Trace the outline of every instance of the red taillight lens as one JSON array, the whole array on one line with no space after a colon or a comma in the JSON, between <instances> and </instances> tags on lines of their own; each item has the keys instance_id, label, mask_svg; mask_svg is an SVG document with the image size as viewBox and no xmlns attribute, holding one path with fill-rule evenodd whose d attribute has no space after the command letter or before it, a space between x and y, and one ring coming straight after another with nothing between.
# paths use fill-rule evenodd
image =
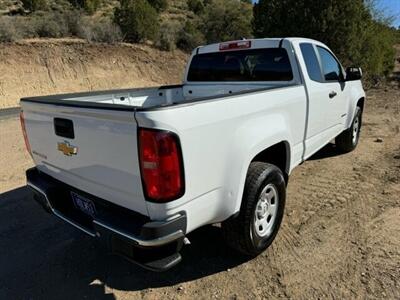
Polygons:
<instances>
[{"instance_id":1,"label":"red taillight lens","mask_svg":"<svg viewBox=\"0 0 400 300\"><path fill-rule=\"evenodd\" d=\"M182 158L178 137L172 133L167 131L139 128L139 154L142 178L144 186L145 193L148 199L157 202L167 202L178 198L184 194L184 182Z\"/></svg>"},{"instance_id":2,"label":"red taillight lens","mask_svg":"<svg viewBox=\"0 0 400 300\"><path fill-rule=\"evenodd\" d=\"M20 118L21 126L25 143L26 148L30 155L32 155L31 153L31 149L27 135L25 123L25 120L24 115L22 110L20 113Z\"/></svg>"}]
</instances>

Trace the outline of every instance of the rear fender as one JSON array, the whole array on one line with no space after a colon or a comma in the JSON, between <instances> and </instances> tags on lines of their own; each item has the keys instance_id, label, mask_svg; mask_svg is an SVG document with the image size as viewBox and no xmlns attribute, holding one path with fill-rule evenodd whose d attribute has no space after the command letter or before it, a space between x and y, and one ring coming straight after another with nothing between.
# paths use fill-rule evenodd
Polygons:
<instances>
[{"instance_id":1,"label":"rear fender","mask_svg":"<svg viewBox=\"0 0 400 300\"><path fill-rule=\"evenodd\" d=\"M225 194L230 201L226 201L226 207L227 217L237 213L240 209L245 182L249 166L252 161L259 153L280 142L284 141L289 145L288 153L281 154L287 156L290 152L290 145L291 137L288 125L283 115L277 114L264 116L262 120L250 120L237 130L230 154L228 161L228 165L225 174L226 182L225 186L227 190ZM291 162L287 162L288 167Z\"/></svg>"}]
</instances>

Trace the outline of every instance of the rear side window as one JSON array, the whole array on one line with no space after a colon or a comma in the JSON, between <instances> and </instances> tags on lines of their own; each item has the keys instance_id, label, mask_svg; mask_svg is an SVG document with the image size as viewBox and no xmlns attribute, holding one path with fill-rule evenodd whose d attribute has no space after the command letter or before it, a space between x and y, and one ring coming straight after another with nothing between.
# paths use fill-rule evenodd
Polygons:
<instances>
[{"instance_id":1,"label":"rear side window","mask_svg":"<svg viewBox=\"0 0 400 300\"><path fill-rule=\"evenodd\" d=\"M324 48L320 47L317 47L320 57L324 76L326 81L337 81L340 79L341 71L341 67L337 60L335 58L329 51Z\"/></svg>"},{"instance_id":2,"label":"rear side window","mask_svg":"<svg viewBox=\"0 0 400 300\"><path fill-rule=\"evenodd\" d=\"M301 43L300 46L303 57L305 61L307 72L310 79L318 82L322 82L323 81L321 69L320 68L318 59L316 53L312 44L308 43Z\"/></svg>"},{"instance_id":3,"label":"rear side window","mask_svg":"<svg viewBox=\"0 0 400 300\"><path fill-rule=\"evenodd\" d=\"M194 56L191 63L188 74L188 81L209 81L213 82L218 81L289 81L293 80L293 74L287 51L282 48L270 48L266 49L259 49L221 52L200 54Z\"/></svg>"}]
</instances>

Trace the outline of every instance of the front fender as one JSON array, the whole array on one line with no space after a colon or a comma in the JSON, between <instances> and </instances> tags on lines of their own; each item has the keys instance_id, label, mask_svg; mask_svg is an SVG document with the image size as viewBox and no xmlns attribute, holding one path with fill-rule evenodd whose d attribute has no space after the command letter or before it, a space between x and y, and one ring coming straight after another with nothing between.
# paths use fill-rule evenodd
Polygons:
<instances>
[{"instance_id":1,"label":"front fender","mask_svg":"<svg viewBox=\"0 0 400 300\"><path fill-rule=\"evenodd\" d=\"M346 121L345 127L346 129L350 127L352 123L357 105L358 101L362 98L364 98L365 100L366 95L362 87L361 81L354 81L356 82L352 82L352 86L350 88L349 99L347 115L348 117Z\"/></svg>"}]
</instances>

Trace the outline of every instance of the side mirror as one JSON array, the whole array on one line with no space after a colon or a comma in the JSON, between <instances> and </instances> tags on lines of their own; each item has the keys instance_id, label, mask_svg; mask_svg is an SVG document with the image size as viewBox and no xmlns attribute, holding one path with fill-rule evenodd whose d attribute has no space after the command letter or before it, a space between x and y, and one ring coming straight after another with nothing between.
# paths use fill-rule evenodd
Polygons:
<instances>
[{"instance_id":1,"label":"side mirror","mask_svg":"<svg viewBox=\"0 0 400 300\"><path fill-rule=\"evenodd\" d=\"M357 67L348 67L346 70L346 81L350 81L361 80L362 76L362 72L361 68Z\"/></svg>"}]
</instances>

